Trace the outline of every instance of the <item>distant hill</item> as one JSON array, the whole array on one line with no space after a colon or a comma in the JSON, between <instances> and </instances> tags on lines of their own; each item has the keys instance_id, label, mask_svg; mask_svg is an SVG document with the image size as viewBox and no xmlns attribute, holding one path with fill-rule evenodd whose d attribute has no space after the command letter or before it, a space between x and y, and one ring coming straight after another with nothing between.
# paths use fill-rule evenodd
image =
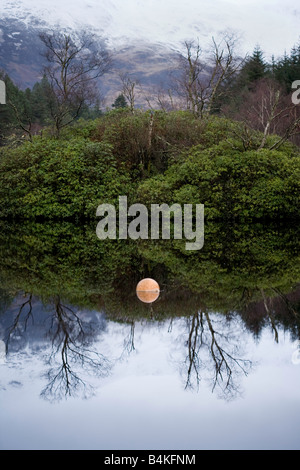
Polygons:
<instances>
[{"instance_id":1,"label":"distant hill","mask_svg":"<svg viewBox=\"0 0 300 470\"><path fill-rule=\"evenodd\" d=\"M151 44L147 42L140 42L132 41L119 49L110 50L113 58L113 68L111 72L101 78L99 84L101 92L105 99L104 106L110 106L121 91L122 86L119 76L120 72L130 73L131 78L139 83L136 88L137 96L137 105L142 106L146 104L146 97L152 95L156 89L170 87L170 72L176 70L179 54L160 44ZM42 78L42 71L46 60L42 57L43 45L38 36L39 31L49 29L48 24L33 17L30 22L17 19L3 18L0 21L0 68L4 70L19 87L23 89L32 87L34 83ZM97 37L98 42L105 45L105 38Z\"/></svg>"}]
</instances>

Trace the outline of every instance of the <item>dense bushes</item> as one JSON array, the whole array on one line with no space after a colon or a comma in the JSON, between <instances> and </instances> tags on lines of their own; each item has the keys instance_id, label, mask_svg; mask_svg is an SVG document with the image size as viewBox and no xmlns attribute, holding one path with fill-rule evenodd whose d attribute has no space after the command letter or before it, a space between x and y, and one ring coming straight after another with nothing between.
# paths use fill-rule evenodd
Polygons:
<instances>
[{"instance_id":1,"label":"dense bushes","mask_svg":"<svg viewBox=\"0 0 300 470\"><path fill-rule=\"evenodd\" d=\"M94 217L98 205L102 202L115 202L119 194L129 194L133 187L129 183L129 175L119 167L118 169L109 144L92 142L83 138L75 137L70 140L36 139L33 143L27 143L16 149L2 149L0 164L0 195L1 205L0 216L59 218L80 217Z\"/></svg>"},{"instance_id":2,"label":"dense bushes","mask_svg":"<svg viewBox=\"0 0 300 470\"><path fill-rule=\"evenodd\" d=\"M216 117L203 120L196 119L190 112L131 112L125 109L111 112L96 121L81 122L65 131L59 140L48 137L38 137L13 149L6 147L0 150L0 217L93 218L97 207L101 202L116 203L119 195L127 195L129 200L146 204L155 203L201 203L205 205L206 218L272 218L295 217L299 216L300 172L299 150L287 143L276 150L269 150L276 136L269 136L264 149L259 150L262 134L244 128L243 124Z\"/></svg>"},{"instance_id":3,"label":"dense bushes","mask_svg":"<svg viewBox=\"0 0 300 470\"><path fill-rule=\"evenodd\" d=\"M175 202L182 204L188 203L205 205L205 214L207 218L279 218L299 216L300 176L300 160L298 156L292 154L288 147L282 151L273 151L264 149L259 151L250 150L244 151L233 150L223 143L204 150L197 146L187 151L182 162L173 164L164 175L148 179L139 186L138 197L147 204L165 202L170 204Z\"/></svg>"},{"instance_id":4,"label":"dense bushes","mask_svg":"<svg viewBox=\"0 0 300 470\"><path fill-rule=\"evenodd\" d=\"M139 176L143 177L162 172L167 169L168 165L176 160L182 151L195 145L200 145L205 148L221 141L230 135L232 126L232 121L225 119L212 117L208 120L198 120L190 112L182 111L173 112L149 111L144 112L137 110L132 114L128 109L119 109L98 120L98 127L91 135L93 140L106 142L112 145L113 152L118 161L126 162L127 168L140 170Z\"/></svg>"}]
</instances>

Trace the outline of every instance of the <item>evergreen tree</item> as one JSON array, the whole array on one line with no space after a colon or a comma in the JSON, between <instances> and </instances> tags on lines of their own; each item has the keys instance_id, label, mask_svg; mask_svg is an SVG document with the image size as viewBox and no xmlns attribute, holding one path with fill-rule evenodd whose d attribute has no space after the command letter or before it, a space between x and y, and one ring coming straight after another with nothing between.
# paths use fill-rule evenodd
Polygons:
<instances>
[{"instance_id":1,"label":"evergreen tree","mask_svg":"<svg viewBox=\"0 0 300 470\"><path fill-rule=\"evenodd\" d=\"M236 118L245 100L247 100L249 95L254 91L257 85L262 79L271 75L268 64L264 61L263 53L259 46L256 46L251 57L246 60L238 73L234 74L230 81L225 84L226 89L226 93L224 93L219 103L219 112L224 112L228 116Z\"/></svg>"},{"instance_id":2,"label":"evergreen tree","mask_svg":"<svg viewBox=\"0 0 300 470\"><path fill-rule=\"evenodd\" d=\"M12 81L8 75L2 72L0 78L5 82L6 90L6 104L0 106L0 114L1 144L3 145L5 139L9 134L13 133L18 129L23 129L21 130L30 136L30 125L31 119L30 112L31 114L30 97L31 92L29 88L25 92L19 89Z\"/></svg>"},{"instance_id":3,"label":"evergreen tree","mask_svg":"<svg viewBox=\"0 0 300 470\"><path fill-rule=\"evenodd\" d=\"M268 66L264 59L262 51L259 46L256 46L251 57L247 60L241 70L237 83L238 86L243 88L245 87L251 90L257 81L267 76L268 74Z\"/></svg>"},{"instance_id":4,"label":"evergreen tree","mask_svg":"<svg viewBox=\"0 0 300 470\"><path fill-rule=\"evenodd\" d=\"M39 123L43 125L47 124L51 118L51 99L50 86L47 77L44 75L41 81L34 84L32 91L31 97L31 101L34 117L34 121Z\"/></svg>"},{"instance_id":5,"label":"evergreen tree","mask_svg":"<svg viewBox=\"0 0 300 470\"><path fill-rule=\"evenodd\" d=\"M126 99L123 94L120 94L115 100L113 104L112 103L112 107L116 108L124 108L128 107L128 105Z\"/></svg>"},{"instance_id":6,"label":"evergreen tree","mask_svg":"<svg viewBox=\"0 0 300 470\"><path fill-rule=\"evenodd\" d=\"M279 59L275 66L274 71L274 75L277 81L283 85L287 93L290 93L293 81L300 79L300 43L292 48L291 52L289 57L285 52L283 58Z\"/></svg>"}]
</instances>

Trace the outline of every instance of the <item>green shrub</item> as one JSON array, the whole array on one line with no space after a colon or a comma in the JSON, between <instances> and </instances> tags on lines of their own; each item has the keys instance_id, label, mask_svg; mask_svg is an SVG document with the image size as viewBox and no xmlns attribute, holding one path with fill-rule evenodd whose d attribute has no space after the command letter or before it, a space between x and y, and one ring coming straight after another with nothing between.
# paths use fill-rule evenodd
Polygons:
<instances>
[{"instance_id":1,"label":"green shrub","mask_svg":"<svg viewBox=\"0 0 300 470\"><path fill-rule=\"evenodd\" d=\"M233 123L226 119L212 117L208 120L198 120L189 111L181 111L165 112L161 111L145 112L136 110L134 114L124 108L109 113L98 120L98 128L91 137L97 141L107 142L112 145L113 152L119 162L124 162L129 169L142 169L142 176L160 173L166 170L169 164L177 160L184 149L188 149L196 145L206 148L218 143L227 138Z\"/></svg>"},{"instance_id":2,"label":"green shrub","mask_svg":"<svg viewBox=\"0 0 300 470\"><path fill-rule=\"evenodd\" d=\"M105 143L93 142L80 138L74 138L68 141L64 140L38 139L31 143L27 143L16 149L2 149L0 161L0 198L1 202L0 215L4 217L12 216L29 218L34 217L56 218L81 217L94 217L97 206L103 202L115 202L120 194L128 194L133 186L129 184L129 175L117 166L112 151L111 146Z\"/></svg>"},{"instance_id":3,"label":"green shrub","mask_svg":"<svg viewBox=\"0 0 300 470\"><path fill-rule=\"evenodd\" d=\"M234 151L222 143L204 151L201 147L195 147L186 152L182 161L171 166L166 172L164 177L150 179L140 184L137 195L147 204L165 202L170 204L175 202L179 203L204 204L206 217L211 219L222 218L274 218L295 217L299 216L300 176L300 160L298 156L292 156L286 151L265 150Z\"/></svg>"}]
</instances>

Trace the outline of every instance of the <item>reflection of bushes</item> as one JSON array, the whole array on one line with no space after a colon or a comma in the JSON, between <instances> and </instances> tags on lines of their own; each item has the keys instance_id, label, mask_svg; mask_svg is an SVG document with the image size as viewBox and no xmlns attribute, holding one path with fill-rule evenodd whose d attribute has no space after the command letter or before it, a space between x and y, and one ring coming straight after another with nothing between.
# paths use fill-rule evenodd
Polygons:
<instances>
[{"instance_id":1,"label":"reflection of bushes","mask_svg":"<svg viewBox=\"0 0 300 470\"><path fill-rule=\"evenodd\" d=\"M140 251L144 258L163 262L167 268L170 277L180 280L181 284L186 286L193 291L200 293L205 299L206 304L215 309L229 310L239 306L241 300L246 302L261 299L260 288L266 289L268 294L272 294L270 287L279 289L288 293L300 279L299 248L297 240L299 238L298 231L288 228L268 225L254 224L250 226L240 225L205 224L205 241L203 249L198 252L190 252L186 254L183 241L161 241L157 243L145 243L140 245ZM248 296L244 294L248 291Z\"/></svg>"},{"instance_id":2,"label":"reflection of bushes","mask_svg":"<svg viewBox=\"0 0 300 470\"><path fill-rule=\"evenodd\" d=\"M116 240L101 241L96 237L95 227L83 226L79 227L67 222L60 223L31 224L27 223L12 226L6 223L1 223L1 260L0 273L1 285L6 289L21 290L34 293L46 301L54 295L59 295L71 303L88 307L96 307L100 297L111 292L114 279L124 273L131 261L132 251L129 246Z\"/></svg>"},{"instance_id":3,"label":"reflection of bushes","mask_svg":"<svg viewBox=\"0 0 300 470\"><path fill-rule=\"evenodd\" d=\"M245 313L251 304L263 301L262 291L266 297L285 296L292 291L300 280L299 248L297 241L299 237L298 231L283 227L256 225L247 226L206 224L204 249L188 253L184 249L184 241L138 241L98 240L95 231L96 225L79 227L70 223L10 225L4 221L1 225L1 258L0 275L3 299L11 298L18 291L30 292L46 301L57 295L65 302L87 308L104 310L109 317L119 320L130 321L135 318L162 318L194 314L197 310ZM161 286L160 298L151 306L143 304L136 297L135 289L139 279L150 276L155 278Z\"/></svg>"}]
</instances>

